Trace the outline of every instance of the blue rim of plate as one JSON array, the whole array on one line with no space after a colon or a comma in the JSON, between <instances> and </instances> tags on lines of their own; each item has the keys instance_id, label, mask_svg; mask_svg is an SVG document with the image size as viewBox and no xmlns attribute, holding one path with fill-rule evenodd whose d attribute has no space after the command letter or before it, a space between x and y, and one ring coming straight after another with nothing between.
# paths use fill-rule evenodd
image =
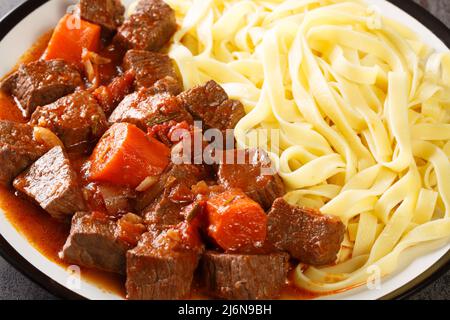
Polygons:
<instances>
[{"instance_id":1,"label":"blue rim of plate","mask_svg":"<svg viewBox=\"0 0 450 320\"><path fill-rule=\"evenodd\" d=\"M60 284L59 284L34 266L24 258L8 243L4 237L0 233L0 255L10 264L34 282L38 284L52 294L60 298L74 300L87 299ZM380 298L380 300L405 299L416 293L438 279L450 269L450 249L446 254L429 268L412 280L403 286ZM448 48L450 48L450 29L442 22L422 7L411 0L387 0L419 21L445 43ZM31 13L50 0L28 0L23 3L12 10L0 21L0 41L19 23Z\"/></svg>"}]
</instances>

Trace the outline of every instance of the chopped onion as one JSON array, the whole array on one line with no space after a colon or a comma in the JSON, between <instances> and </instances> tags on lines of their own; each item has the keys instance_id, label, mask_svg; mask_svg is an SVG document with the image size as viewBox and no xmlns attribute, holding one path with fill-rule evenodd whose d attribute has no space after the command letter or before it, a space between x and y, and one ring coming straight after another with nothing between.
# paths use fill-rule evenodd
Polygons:
<instances>
[{"instance_id":1,"label":"chopped onion","mask_svg":"<svg viewBox=\"0 0 450 320\"><path fill-rule=\"evenodd\" d=\"M170 229L167 232L167 236L173 240L179 242L181 241L181 236L178 230Z\"/></svg>"},{"instance_id":2,"label":"chopped onion","mask_svg":"<svg viewBox=\"0 0 450 320\"><path fill-rule=\"evenodd\" d=\"M147 190L157 183L159 179L159 176L150 176L146 178L145 178L136 189L136 191L141 192L143 192Z\"/></svg>"},{"instance_id":3,"label":"chopped onion","mask_svg":"<svg viewBox=\"0 0 450 320\"><path fill-rule=\"evenodd\" d=\"M87 77L88 77L89 81L93 84L92 88L94 89L99 86L98 79L99 79L98 74L98 65L107 64L111 62L111 59L105 58L94 52L90 51L83 47L82 56L82 61L84 65Z\"/></svg>"},{"instance_id":4,"label":"chopped onion","mask_svg":"<svg viewBox=\"0 0 450 320\"><path fill-rule=\"evenodd\" d=\"M94 83L96 78L97 78L95 72L94 67L91 61L91 60L88 59L84 60L83 58L83 62L88 80L92 83Z\"/></svg>"},{"instance_id":5,"label":"chopped onion","mask_svg":"<svg viewBox=\"0 0 450 320\"><path fill-rule=\"evenodd\" d=\"M125 221L134 224L142 224L143 222L142 218L138 216L135 214L131 213L127 213L120 219L123 221Z\"/></svg>"},{"instance_id":6,"label":"chopped onion","mask_svg":"<svg viewBox=\"0 0 450 320\"><path fill-rule=\"evenodd\" d=\"M60 146L64 148L64 144L61 141L53 132L46 128L40 127L34 127L33 132L33 138L38 142L46 145L50 147L53 147Z\"/></svg>"}]
</instances>

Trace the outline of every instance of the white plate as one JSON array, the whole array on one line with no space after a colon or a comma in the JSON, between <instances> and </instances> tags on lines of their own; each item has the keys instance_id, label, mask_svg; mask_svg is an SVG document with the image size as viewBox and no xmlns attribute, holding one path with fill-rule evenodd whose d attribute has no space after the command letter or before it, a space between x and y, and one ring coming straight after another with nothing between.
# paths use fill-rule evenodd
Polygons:
<instances>
[{"instance_id":1,"label":"white plate","mask_svg":"<svg viewBox=\"0 0 450 320\"><path fill-rule=\"evenodd\" d=\"M54 293L66 296L72 291L81 296L90 299L121 299L121 297L108 292L94 284L83 280L77 286L72 285L77 283L64 268L50 261L36 250L21 233L16 230L5 217L5 213L0 210L0 248L5 258L29 276ZM13 67L20 56L44 33L54 27L66 11L67 7L75 2L66 0L34 1L29 1L18 10L13 11L1 24L0 39L5 31L10 30L0 43L0 75L6 74ZM432 248L421 247L410 250L404 256L404 266L394 274L382 279L380 288L375 290L362 287L336 295L325 297L325 299L377 299L388 296L392 297L400 295L406 290L428 277L437 269L448 266L450 243L441 244L431 244ZM427 43L439 51L448 50L445 44L420 22L397 7L384 0L369 0L366 2L378 6L383 14L404 23L417 32L423 39ZM427 20L434 31L448 34L448 30L423 11L417 12ZM395 1L402 5L411 6L407 1ZM416 256L419 251L423 253L417 258L411 259L406 256ZM35 8L35 10L25 17L28 12ZM39 3L45 3L39 7Z\"/></svg>"}]
</instances>

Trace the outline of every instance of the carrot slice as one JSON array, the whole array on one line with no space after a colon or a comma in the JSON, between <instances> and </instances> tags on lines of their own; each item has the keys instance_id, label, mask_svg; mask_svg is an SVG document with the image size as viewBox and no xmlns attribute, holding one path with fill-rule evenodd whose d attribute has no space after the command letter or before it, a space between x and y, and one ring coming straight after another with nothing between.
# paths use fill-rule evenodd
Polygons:
<instances>
[{"instance_id":1,"label":"carrot slice","mask_svg":"<svg viewBox=\"0 0 450 320\"><path fill-rule=\"evenodd\" d=\"M66 14L59 22L54 31L43 57L45 60L56 59L62 59L68 62L79 64L81 64L83 47L90 51L98 51L100 47L101 27L98 25L85 21L74 15L70 14Z\"/></svg>"},{"instance_id":2,"label":"carrot slice","mask_svg":"<svg viewBox=\"0 0 450 320\"><path fill-rule=\"evenodd\" d=\"M250 247L258 248L261 247L266 239L267 229L267 217L260 205L251 199L239 190L229 190L225 192L211 197L207 202L207 216L209 221L208 234L221 248L227 251L239 252L240 249L246 249L246 253Z\"/></svg>"},{"instance_id":3,"label":"carrot slice","mask_svg":"<svg viewBox=\"0 0 450 320\"><path fill-rule=\"evenodd\" d=\"M169 163L170 150L163 144L147 135L134 125L125 123L119 123L113 125L105 134L99 142L94 151L91 157L91 165L89 177L91 181L107 182L119 185L126 185L135 188L146 178L150 176L156 176L162 173Z\"/></svg>"}]
</instances>

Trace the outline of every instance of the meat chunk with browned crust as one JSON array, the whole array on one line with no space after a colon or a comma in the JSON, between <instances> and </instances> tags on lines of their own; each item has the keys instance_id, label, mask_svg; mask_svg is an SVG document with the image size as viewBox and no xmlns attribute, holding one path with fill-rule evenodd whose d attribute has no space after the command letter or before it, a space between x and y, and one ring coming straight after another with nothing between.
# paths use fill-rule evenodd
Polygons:
<instances>
[{"instance_id":1,"label":"meat chunk with browned crust","mask_svg":"<svg viewBox=\"0 0 450 320\"><path fill-rule=\"evenodd\" d=\"M125 54L123 66L125 70L132 70L135 74L135 85L137 89L142 88L150 88L155 86L155 91L159 91L161 94L161 88L165 83L167 92L173 95L177 95L181 92L183 87L180 79L175 69L174 64L168 55L164 54L142 50L130 50Z\"/></svg>"},{"instance_id":2,"label":"meat chunk with browned crust","mask_svg":"<svg viewBox=\"0 0 450 320\"><path fill-rule=\"evenodd\" d=\"M268 215L268 239L273 245L279 249L287 252L294 258L306 264L317 266L325 265L334 263L344 238L345 227L339 218L332 216L321 214L319 210L308 208L304 208L291 205L281 198L275 201Z\"/></svg>"},{"instance_id":3,"label":"meat chunk with browned crust","mask_svg":"<svg viewBox=\"0 0 450 320\"><path fill-rule=\"evenodd\" d=\"M40 157L48 151L50 147L41 141L37 141L34 135L34 128L27 124L23 124L1 120L0 125L0 185L7 186L11 183L14 178Z\"/></svg>"},{"instance_id":4,"label":"meat chunk with browned crust","mask_svg":"<svg viewBox=\"0 0 450 320\"><path fill-rule=\"evenodd\" d=\"M237 300L255 300L272 299L277 297L287 281L288 265L289 258L287 254L281 253L275 253L263 255L254 255L226 254L209 251L204 254L201 260L200 267L201 276L205 287L213 296L224 299Z\"/></svg>"},{"instance_id":5,"label":"meat chunk with browned crust","mask_svg":"<svg viewBox=\"0 0 450 320\"><path fill-rule=\"evenodd\" d=\"M134 205L136 198L136 190L126 186L120 186L110 183L103 183L93 182L95 183L90 183L84 187L83 192L84 195L90 205L90 209L92 210L105 212L112 216L118 216L125 213L134 212Z\"/></svg>"},{"instance_id":6,"label":"meat chunk with browned crust","mask_svg":"<svg viewBox=\"0 0 450 320\"><path fill-rule=\"evenodd\" d=\"M162 0L141 0L137 6L135 13L128 18L118 30L118 32L114 39L116 43L127 49L133 49L153 51L159 51L170 39L177 29L175 14L174 10Z\"/></svg>"},{"instance_id":7,"label":"meat chunk with browned crust","mask_svg":"<svg viewBox=\"0 0 450 320\"><path fill-rule=\"evenodd\" d=\"M99 25L109 31L113 31L117 29L122 24L124 20L125 8L122 4L120 0L80 0L79 6L80 10L80 15L82 19L86 20Z\"/></svg>"},{"instance_id":8,"label":"meat chunk with browned crust","mask_svg":"<svg viewBox=\"0 0 450 320\"><path fill-rule=\"evenodd\" d=\"M114 273L125 274L126 270L126 252L135 246L137 241L141 234L145 231L145 227L139 217L133 214L129 214L117 221L100 212L79 212L73 216L70 234L60 254L61 259L69 263ZM132 232L128 232L119 226L125 221L131 226Z\"/></svg>"},{"instance_id":9,"label":"meat chunk with browned crust","mask_svg":"<svg viewBox=\"0 0 450 320\"><path fill-rule=\"evenodd\" d=\"M146 204L151 203L143 211L143 215L147 224L155 227L158 229L164 229L171 226L176 225L186 219L187 210L189 210L188 206L194 202L195 196L191 189L195 185L199 182L208 178L208 173L204 166L191 164L180 164L169 167L154 186L146 192L141 195L138 204L141 207Z\"/></svg>"},{"instance_id":10,"label":"meat chunk with browned crust","mask_svg":"<svg viewBox=\"0 0 450 320\"><path fill-rule=\"evenodd\" d=\"M196 270L203 248L196 234L191 234L186 228L186 226L180 226L157 233L151 232L144 234L139 245L134 249L127 252L127 280L126 284L127 294L127 298L133 300L171 300L187 298L190 293L195 270Z\"/></svg>"},{"instance_id":11,"label":"meat chunk with browned crust","mask_svg":"<svg viewBox=\"0 0 450 320\"><path fill-rule=\"evenodd\" d=\"M92 94L86 91L80 91L62 98L52 104L40 107L39 106L33 114L30 123L37 126L47 128L55 133L61 140L69 151L86 151L97 142L106 130L108 126L105 114L95 98Z\"/></svg>"},{"instance_id":12,"label":"meat chunk with browned crust","mask_svg":"<svg viewBox=\"0 0 450 320\"><path fill-rule=\"evenodd\" d=\"M271 161L267 153L260 149L254 149L250 150L229 150L225 152L221 162L218 167L217 175L219 183L223 185L226 189L235 188L240 189L245 192L248 196L258 203L266 210L270 208L274 200L285 194L285 188L283 182L274 169Z\"/></svg>"},{"instance_id":13,"label":"meat chunk with browned crust","mask_svg":"<svg viewBox=\"0 0 450 320\"><path fill-rule=\"evenodd\" d=\"M61 147L55 147L45 154L25 171L15 179L13 185L19 191L25 194L34 200L53 217L60 220L69 220L74 213L85 210L85 205L81 189L78 183L78 178L76 173L72 167L69 159L64 151Z\"/></svg>"},{"instance_id":14,"label":"meat chunk with browned crust","mask_svg":"<svg viewBox=\"0 0 450 320\"><path fill-rule=\"evenodd\" d=\"M193 123L192 117L180 104L176 98L166 93L154 95L152 89L142 89L125 97L125 98L118 106L111 115L109 119L109 123L114 123L125 122L133 124L145 131L150 127L171 121L180 122L185 121L189 123Z\"/></svg>"},{"instance_id":15,"label":"meat chunk with browned crust","mask_svg":"<svg viewBox=\"0 0 450 320\"><path fill-rule=\"evenodd\" d=\"M180 94L178 97L184 107L197 119L202 121L204 127L217 129L224 132L227 129L234 129L236 125L245 115L245 111L241 102L236 100L230 100L223 88L214 81L209 81L204 85L195 87Z\"/></svg>"},{"instance_id":16,"label":"meat chunk with browned crust","mask_svg":"<svg viewBox=\"0 0 450 320\"><path fill-rule=\"evenodd\" d=\"M154 94L165 93L167 93L171 95L175 95L179 94L182 90L183 86L179 78L175 78L171 76L167 76L155 82L153 86L149 89L153 91Z\"/></svg>"},{"instance_id":17,"label":"meat chunk with browned crust","mask_svg":"<svg viewBox=\"0 0 450 320\"><path fill-rule=\"evenodd\" d=\"M28 118L37 107L49 104L66 95L74 92L77 87L83 86L83 82L80 74L77 68L73 65L59 59L45 61L40 60L26 64L22 64L17 71L8 77L0 84L0 88L16 97L25 113Z\"/></svg>"}]
</instances>

